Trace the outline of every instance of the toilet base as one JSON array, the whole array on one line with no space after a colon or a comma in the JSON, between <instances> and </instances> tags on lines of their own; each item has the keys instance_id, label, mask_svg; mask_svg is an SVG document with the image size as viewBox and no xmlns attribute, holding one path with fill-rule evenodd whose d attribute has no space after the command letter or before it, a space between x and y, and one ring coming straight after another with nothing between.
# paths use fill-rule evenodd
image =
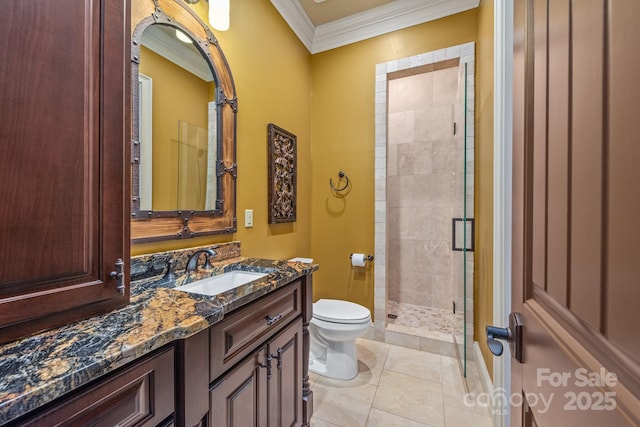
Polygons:
<instances>
[{"instance_id":1,"label":"toilet base","mask_svg":"<svg viewBox=\"0 0 640 427\"><path fill-rule=\"evenodd\" d=\"M350 380L356 377L358 373L358 362L356 352L356 345L355 341L332 342L330 347L325 347L318 344L312 337L310 356L309 371L322 376L334 379L343 380Z\"/></svg>"}]
</instances>

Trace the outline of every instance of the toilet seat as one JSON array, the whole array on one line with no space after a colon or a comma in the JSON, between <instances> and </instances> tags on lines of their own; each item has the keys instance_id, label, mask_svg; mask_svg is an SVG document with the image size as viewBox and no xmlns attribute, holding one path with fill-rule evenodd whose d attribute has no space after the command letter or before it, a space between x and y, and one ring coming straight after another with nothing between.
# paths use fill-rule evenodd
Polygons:
<instances>
[{"instance_id":1,"label":"toilet seat","mask_svg":"<svg viewBox=\"0 0 640 427\"><path fill-rule=\"evenodd\" d=\"M370 311L366 308L358 304L346 301L329 299L321 299L313 304L313 317L319 320L332 323L351 324L369 323L370 319Z\"/></svg>"}]
</instances>

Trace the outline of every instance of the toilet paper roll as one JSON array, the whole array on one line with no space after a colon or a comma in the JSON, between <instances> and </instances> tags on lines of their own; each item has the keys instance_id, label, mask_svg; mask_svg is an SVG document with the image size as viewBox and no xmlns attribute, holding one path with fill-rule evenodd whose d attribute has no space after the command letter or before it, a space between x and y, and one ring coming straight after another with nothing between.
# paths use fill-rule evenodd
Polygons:
<instances>
[{"instance_id":1,"label":"toilet paper roll","mask_svg":"<svg viewBox=\"0 0 640 427\"><path fill-rule=\"evenodd\" d=\"M366 263L367 259L365 255L361 253L355 253L351 255L351 262L352 266L360 267L364 267Z\"/></svg>"}]
</instances>

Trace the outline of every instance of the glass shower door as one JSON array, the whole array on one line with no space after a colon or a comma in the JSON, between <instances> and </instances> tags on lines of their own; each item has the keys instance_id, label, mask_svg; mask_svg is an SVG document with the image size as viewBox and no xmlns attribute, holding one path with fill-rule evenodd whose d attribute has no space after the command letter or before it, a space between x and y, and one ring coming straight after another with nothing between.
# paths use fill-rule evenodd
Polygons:
<instances>
[{"instance_id":1,"label":"glass shower door","mask_svg":"<svg viewBox=\"0 0 640 427\"><path fill-rule=\"evenodd\" d=\"M453 274L454 288L453 316L454 322L454 340L456 352L463 378L467 378L467 362L471 356L473 341L473 316L469 309L472 305L473 291L473 260L474 238L473 199L473 149L467 146L467 138L469 133L467 115L467 111L473 111L468 104L468 64L461 62L459 67L458 90L458 95L454 110L454 124L453 128L455 149L457 154L454 158L457 164L453 177L455 185L452 225Z\"/></svg>"}]
</instances>

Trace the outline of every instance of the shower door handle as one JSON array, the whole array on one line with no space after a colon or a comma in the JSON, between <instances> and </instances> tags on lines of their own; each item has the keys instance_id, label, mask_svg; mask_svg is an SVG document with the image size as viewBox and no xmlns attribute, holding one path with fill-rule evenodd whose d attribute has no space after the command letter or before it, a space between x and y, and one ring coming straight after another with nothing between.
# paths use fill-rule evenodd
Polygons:
<instances>
[{"instance_id":1,"label":"shower door handle","mask_svg":"<svg viewBox=\"0 0 640 427\"><path fill-rule=\"evenodd\" d=\"M522 332L523 330L522 317L520 313L511 313L509 316L509 327L505 328L502 328L494 326L486 326L487 344L491 352L496 356L501 356L503 352L503 345L499 340L506 340L509 344L512 357L522 363L523 359L522 342Z\"/></svg>"},{"instance_id":2,"label":"shower door handle","mask_svg":"<svg viewBox=\"0 0 640 427\"><path fill-rule=\"evenodd\" d=\"M475 223L474 218L452 218L452 251L474 251L474 245ZM471 225L470 226L470 237L468 241L464 243L464 238L458 246L457 232L458 234L459 223L463 224L462 225L462 232L466 234L467 228L467 224Z\"/></svg>"}]
</instances>

